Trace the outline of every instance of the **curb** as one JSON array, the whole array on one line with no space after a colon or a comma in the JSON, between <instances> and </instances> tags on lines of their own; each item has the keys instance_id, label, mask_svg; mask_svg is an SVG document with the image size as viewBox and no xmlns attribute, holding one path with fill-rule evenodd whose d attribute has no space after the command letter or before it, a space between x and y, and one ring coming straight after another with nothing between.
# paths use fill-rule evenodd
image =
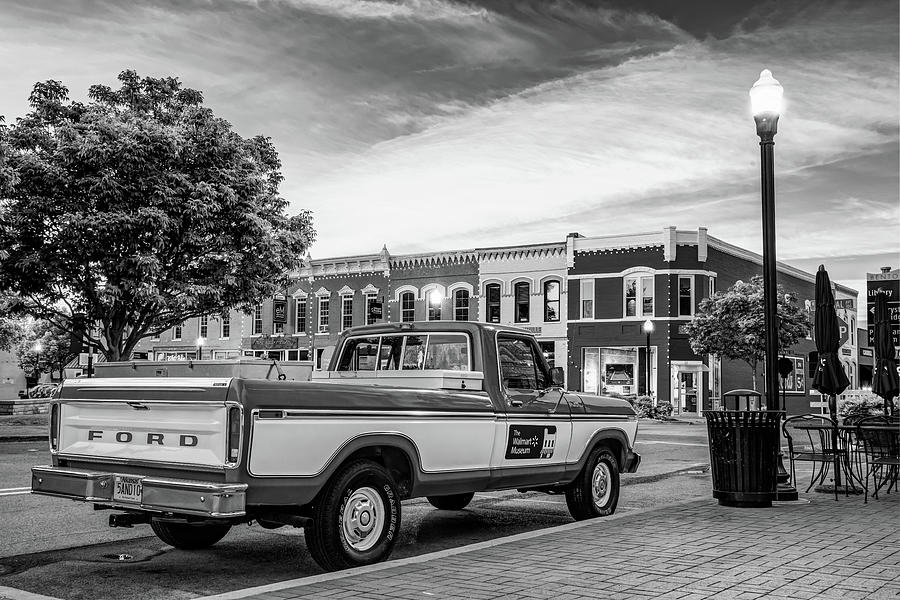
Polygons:
<instances>
[{"instance_id":1,"label":"curb","mask_svg":"<svg viewBox=\"0 0 900 600\"><path fill-rule=\"evenodd\" d=\"M44 435L18 435L4 436L0 437L0 443L29 442L44 441L48 441L48 437L45 433ZM1 587L0 591L2 591ZM0 600L2 600L1 596Z\"/></svg>"},{"instance_id":2,"label":"curb","mask_svg":"<svg viewBox=\"0 0 900 600\"><path fill-rule=\"evenodd\" d=\"M34 593L4 586L0 586L0 600L61 600L57 598Z\"/></svg>"},{"instance_id":3,"label":"curb","mask_svg":"<svg viewBox=\"0 0 900 600\"><path fill-rule=\"evenodd\" d=\"M622 519L636 517L653 512L670 510L674 507L694 503L709 503L712 499L691 499L671 503L667 505L611 515L607 517L574 522L538 530L526 532L467 545L406 558L334 572L311 576L208 596L197 597L193 600L237 600L268 593L276 593L282 590L308 586L320 583L338 580L409 565L418 564L456 555L464 554L509 543L540 537Z\"/></svg>"}]
</instances>

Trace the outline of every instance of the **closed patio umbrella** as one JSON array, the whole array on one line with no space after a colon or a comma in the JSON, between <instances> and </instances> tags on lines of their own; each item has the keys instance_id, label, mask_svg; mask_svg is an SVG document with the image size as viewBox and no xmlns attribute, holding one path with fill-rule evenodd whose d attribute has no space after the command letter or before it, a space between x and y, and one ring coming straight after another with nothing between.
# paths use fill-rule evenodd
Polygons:
<instances>
[{"instance_id":1,"label":"closed patio umbrella","mask_svg":"<svg viewBox=\"0 0 900 600\"><path fill-rule=\"evenodd\" d=\"M814 327L815 343L819 358L812 382L812 387L825 395L834 396L842 393L850 384L837 356L840 338L840 326L836 313L830 279L824 265L820 265L816 274L815 295L816 306Z\"/></svg>"},{"instance_id":2,"label":"closed patio umbrella","mask_svg":"<svg viewBox=\"0 0 900 600\"><path fill-rule=\"evenodd\" d=\"M812 388L829 397L829 409L836 422L837 419L837 403L836 396L844 391L850 384L837 355L840 339L840 327L836 313L830 279L824 265L820 265L816 274L815 295L816 306L814 328L815 342L818 353L818 362L812 382ZM834 482L837 489L841 487L841 472L839 455L834 452ZM832 449L838 448L837 429L832 428Z\"/></svg>"},{"instance_id":3,"label":"closed patio umbrella","mask_svg":"<svg viewBox=\"0 0 900 600\"><path fill-rule=\"evenodd\" d=\"M890 319L886 294L878 293L875 299L874 338L874 347L875 363L873 376L872 391L884 399L885 415L891 414L893 406L892 398L900 393L900 381L898 381L896 354L892 339Z\"/></svg>"}]
</instances>

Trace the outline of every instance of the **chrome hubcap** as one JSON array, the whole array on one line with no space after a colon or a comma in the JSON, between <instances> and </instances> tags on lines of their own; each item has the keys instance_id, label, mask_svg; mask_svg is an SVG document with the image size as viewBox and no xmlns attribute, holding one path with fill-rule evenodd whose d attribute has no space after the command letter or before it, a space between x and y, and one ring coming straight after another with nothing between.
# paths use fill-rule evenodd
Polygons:
<instances>
[{"instance_id":1,"label":"chrome hubcap","mask_svg":"<svg viewBox=\"0 0 900 600\"><path fill-rule=\"evenodd\" d=\"M598 508L603 508L610 498L611 491L611 474L608 465L603 462L599 462L595 467L592 476L592 498L594 505Z\"/></svg>"},{"instance_id":2,"label":"chrome hubcap","mask_svg":"<svg viewBox=\"0 0 900 600\"><path fill-rule=\"evenodd\" d=\"M354 550L361 551L368 550L376 544L385 521L385 515L384 504L380 495L373 488L365 487L354 491L344 507L342 518L342 526L343 534L347 542Z\"/></svg>"}]
</instances>

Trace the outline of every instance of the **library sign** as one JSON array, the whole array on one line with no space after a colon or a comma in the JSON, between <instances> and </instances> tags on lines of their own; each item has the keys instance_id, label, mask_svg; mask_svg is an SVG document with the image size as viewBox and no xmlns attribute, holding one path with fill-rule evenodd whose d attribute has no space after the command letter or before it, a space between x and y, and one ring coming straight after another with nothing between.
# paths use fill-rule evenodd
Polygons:
<instances>
[{"instance_id":1,"label":"library sign","mask_svg":"<svg viewBox=\"0 0 900 600\"><path fill-rule=\"evenodd\" d=\"M883 294L887 296L891 327L893 345L900 348L900 269L890 271L867 274L867 325L869 342L870 346L874 345L875 300L878 294Z\"/></svg>"}]
</instances>

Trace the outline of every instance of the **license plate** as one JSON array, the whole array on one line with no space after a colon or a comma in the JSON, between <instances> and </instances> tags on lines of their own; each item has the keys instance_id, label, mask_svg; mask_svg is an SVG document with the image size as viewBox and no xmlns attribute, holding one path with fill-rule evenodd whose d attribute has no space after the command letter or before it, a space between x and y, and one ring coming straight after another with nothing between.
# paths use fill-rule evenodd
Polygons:
<instances>
[{"instance_id":1,"label":"license plate","mask_svg":"<svg viewBox=\"0 0 900 600\"><path fill-rule=\"evenodd\" d=\"M129 477L116 475L114 481L113 500L140 503L142 499L142 479L138 477Z\"/></svg>"}]
</instances>

